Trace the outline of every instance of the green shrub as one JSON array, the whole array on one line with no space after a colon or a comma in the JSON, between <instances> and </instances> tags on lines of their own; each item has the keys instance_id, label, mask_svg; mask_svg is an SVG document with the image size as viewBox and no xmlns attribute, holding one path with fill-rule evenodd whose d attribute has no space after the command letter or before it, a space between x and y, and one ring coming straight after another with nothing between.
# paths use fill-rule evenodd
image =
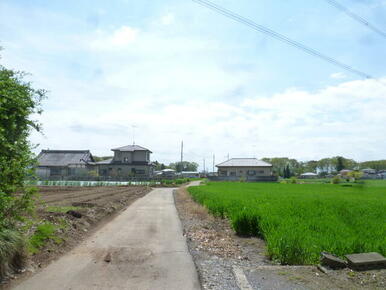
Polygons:
<instances>
[{"instance_id":1,"label":"green shrub","mask_svg":"<svg viewBox=\"0 0 386 290\"><path fill-rule=\"evenodd\" d=\"M38 225L36 229L34 234L30 237L29 242L28 249L31 254L36 254L46 243L50 239L57 243L61 243L62 241L60 238L55 235L56 230L56 226L48 222L45 222L45 223Z\"/></svg>"},{"instance_id":2,"label":"green shrub","mask_svg":"<svg viewBox=\"0 0 386 290\"><path fill-rule=\"evenodd\" d=\"M6 229L0 230L0 281L3 276L10 270L16 271L22 267L26 259L25 243L24 238L19 232L12 230Z\"/></svg>"},{"instance_id":3,"label":"green shrub","mask_svg":"<svg viewBox=\"0 0 386 290\"><path fill-rule=\"evenodd\" d=\"M339 176L335 176L331 179L331 183L334 184L338 184L342 181L341 180Z\"/></svg>"},{"instance_id":4,"label":"green shrub","mask_svg":"<svg viewBox=\"0 0 386 290\"><path fill-rule=\"evenodd\" d=\"M297 178L295 177L291 177L290 179L290 183L293 184L297 184Z\"/></svg>"}]
</instances>

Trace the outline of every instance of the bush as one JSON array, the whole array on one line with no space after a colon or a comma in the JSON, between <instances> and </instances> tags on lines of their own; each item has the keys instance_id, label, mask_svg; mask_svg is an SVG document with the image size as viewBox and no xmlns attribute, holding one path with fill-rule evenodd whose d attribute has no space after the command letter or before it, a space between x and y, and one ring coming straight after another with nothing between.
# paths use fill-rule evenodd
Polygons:
<instances>
[{"instance_id":1,"label":"bush","mask_svg":"<svg viewBox=\"0 0 386 290\"><path fill-rule=\"evenodd\" d=\"M32 130L40 131L40 124L29 117L34 114L41 114L41 101L45 94L45 90L36 90L31 87L31 84L23 80L25 74L13 71L0 66L0 280L6 274L5 272L9 269L21 267L24 245L21 230L20 222L24 220L26 215L32 212L33 206L33 195L36 191L33 189L25 187L24 181L26 177L32 177L35 161L28 138Z\"/></svg>"},{"instance_id":2,"label":"bush","mask_svg":"<svg viewBox=\"0 0 386 290\"><path fill-rule=\"evenodd\" d=\"M332 184L339 184L341 181L340 177L338 176L334 176L331 181Z\"/></svg>"},{"instance_id":3,"label":"bush","mask_svg":"<svg viewBox=\"0 0 386 290\"><path fill-rule=\"evenodd\" d=\"M26 258L25 245L24 237L18 232L14 230L6 229L0 230L0 282L2 277L4 277L9 270L16 271L22 267L24 263Z\"/></svg>"},{"instance_id":4,"label":"bush","mask_svg":"<svg viewBox=\"0 0 386 290\"><path fill-rule=\"evenodd\" d=\"M291 177L290 182L292 184L297 184L297 181L296 177Z\"/></svg>"}]
</instances>

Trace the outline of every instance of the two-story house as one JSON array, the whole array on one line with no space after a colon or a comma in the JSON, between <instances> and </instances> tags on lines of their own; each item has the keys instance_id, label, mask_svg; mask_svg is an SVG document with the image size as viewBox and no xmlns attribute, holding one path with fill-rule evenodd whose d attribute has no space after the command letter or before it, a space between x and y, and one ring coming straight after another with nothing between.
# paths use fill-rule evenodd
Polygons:
<instances>
[{"instance_id":1,"label":"two-story house","mask_svg":"<svg viewBox=\"0 0 386 290\"><path fill-rule=\"evenodd\" d=\"M153 167L150 161L150 157L151 151L143 147L136 145L128 145L122 147L111 149L114 153L114 157L113 158L98 162L94 163L100 176L119 177L119 178L126 177L149 177L153 176Z\"/></svg>"}]
</instances>

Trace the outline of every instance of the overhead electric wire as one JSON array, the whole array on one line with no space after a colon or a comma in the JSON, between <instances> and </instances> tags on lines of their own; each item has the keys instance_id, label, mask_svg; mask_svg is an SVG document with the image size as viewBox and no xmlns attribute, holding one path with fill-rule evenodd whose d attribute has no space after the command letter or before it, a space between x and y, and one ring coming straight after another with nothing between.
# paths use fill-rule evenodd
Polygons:
<instances>
[{"instance_id":1,"label":"overhead electric wire","mask_svg":"<svg viewBox=\"0 0 386 290\"><path fill-rule=\"evenodd\" d=\"M208 8L217 12L227 17L250 27L257 31L264 33L272 37L304 51L305 52L337 66L360 76L364 78L370 79L374 79L371 75L356 69L339 61L320 52L301 43L291 39L264 26L260 25L249 19L235 13L227 9L220 6L209 1L203 0L191 0L197 3Z\"/></svg>"},{"instance_id":2,"label":"overhead electric wire","mask_svg":"<svg viewBox=\"0 0 386 290\"><path fill-rule=\"evenodd\" d=\"M369 28L369 29L386 38L386 33L380 29L370 23L365 19L354 13L347 8L341 4L334 0L324 0L328 3L336 8L340 10L356 21L364 25Z\"/></svg>"}]
</instances>

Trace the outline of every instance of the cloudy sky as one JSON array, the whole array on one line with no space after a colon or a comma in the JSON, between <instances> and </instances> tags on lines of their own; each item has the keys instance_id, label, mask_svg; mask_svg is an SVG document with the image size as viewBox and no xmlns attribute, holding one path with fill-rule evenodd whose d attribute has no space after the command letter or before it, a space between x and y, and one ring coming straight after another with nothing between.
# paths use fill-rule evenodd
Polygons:
<instances>
[{"instance_id":1,"label":"cloudy sky","mask_svg":"<svg viewBox=\"0 0 386 290\"><path fill-rule=\"evenodd\" d=\"M9 68L27 71L35 87L48 89L49 93L44 103L44 112L40 119L44 127L44 135L34 134L30 140L41 145L36 149L89 149L96 155L111 155L110 148L132 144L134 130L135 142L154 151L152 159L167 163L178 160L181 140L185 146L185 159L201 163L204 157L209 164L212 155L216 154L216 162L223 161L228 153L232 157L262 157L285 156L306 160L341 155L359 160L386 159L386 39L375 33L322 0L305 1L301 0L213 0L214 2L367 73L378 79L366 80L307 54L216 13L189 0L114 0L110 1L94 0L75 1L43 0L0 0L0 28L1 64ZM386 30L386 0L338 0L343 4L381 29Z\"/></svg>"}]
</instances>

